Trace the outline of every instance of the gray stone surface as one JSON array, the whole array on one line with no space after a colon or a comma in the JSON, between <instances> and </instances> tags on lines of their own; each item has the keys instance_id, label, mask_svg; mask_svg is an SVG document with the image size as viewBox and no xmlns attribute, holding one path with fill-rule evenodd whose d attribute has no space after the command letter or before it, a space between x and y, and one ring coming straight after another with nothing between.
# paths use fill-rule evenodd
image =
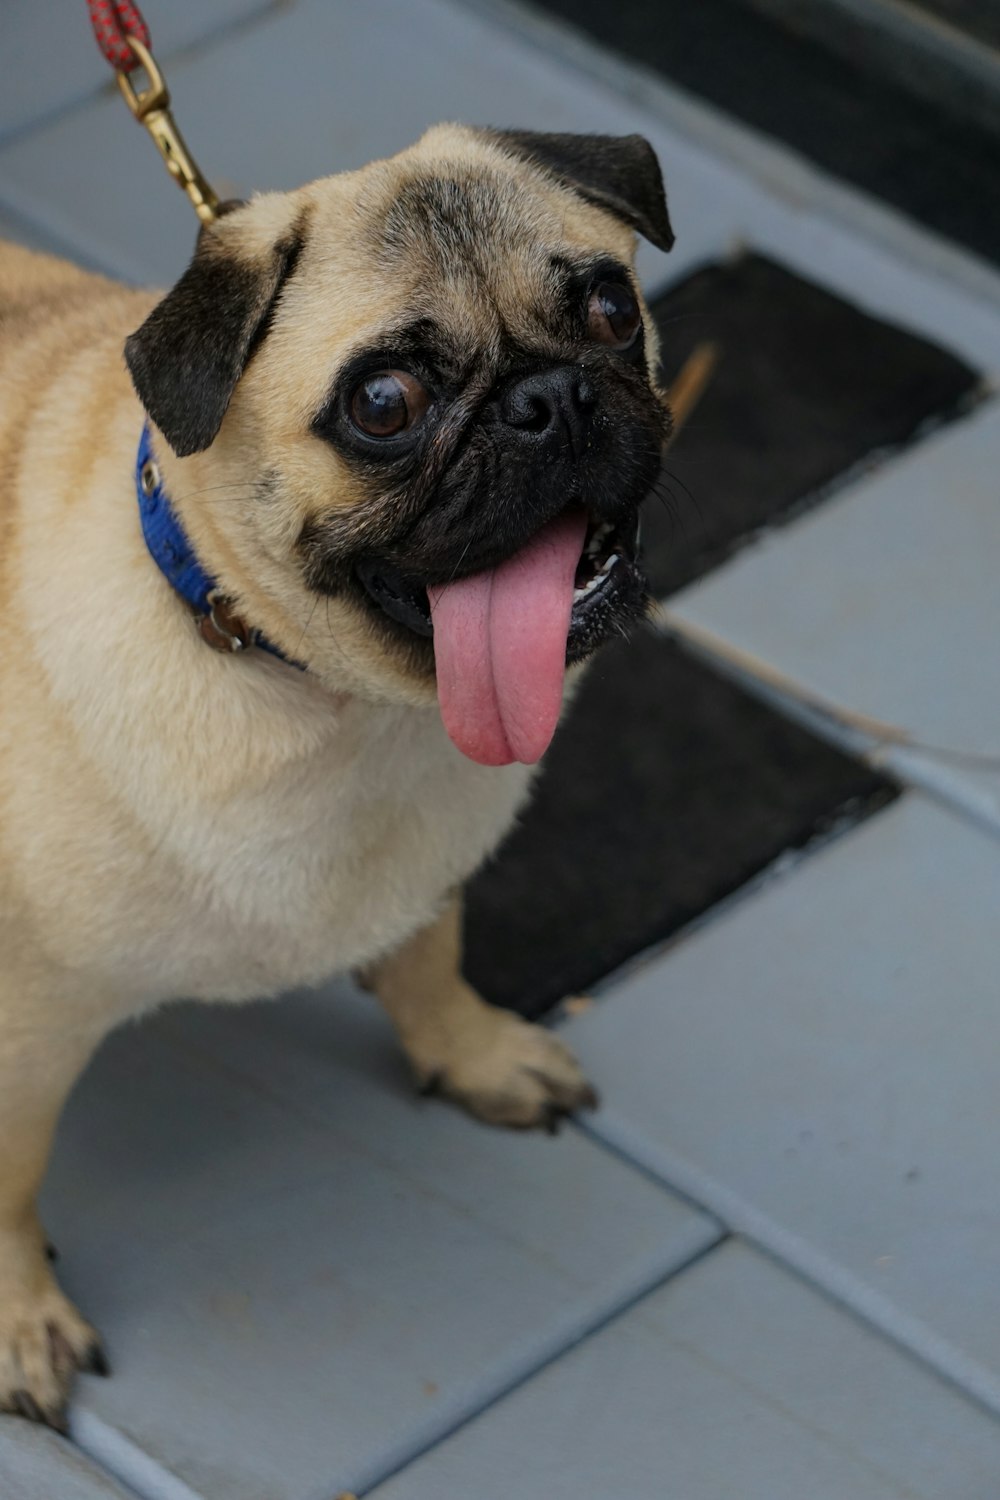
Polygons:
<instances>
[{"instance_id":1,"label":"gray stone surface","mask_svg":"<svg viewBox=\"0 0 1000 1500\"><path fill-rule=\"evenodd\" d=\"M54 232L41 226L32 220L0 203L0 240L8 240L34 250L67 258L87 268L100 271L103 267L84 254L75 246L60 240Z\"/></svg>"},{"instance_id":2,"label":"gray stone surface","mask_svg":"<svg viewBox=\"0 0 1000 1500\"><path fill-rule=\"evenodd\" d=\"M305 0L220 46L175 63L168 75L182 129L199 162L223 197L245 195L254 190L292 188L309 179L352 168L406 146L439 119L566 129L625 131L635 128L635 109L462 8L439 0L379 0L361 10L317 0ZM38 203L47 225L117 273L137 280L175 280L190 257L197 222L166 175L146 134L130 121L116 90L114 98L101 99L0 153L0 193L21 208ZM704 250L729 213L721 206L708 215L684 210L693 180L682 164L672 193L688 224L685 259ZM665 256L647 246L643 264L661 281L669 268ZM668 147L670 163L686 154L679 142Z\"/></svg>"},{"instance_id":3,"label":"gray stone surface","mask_svg":"<svg viewBox=\"0 0 1000 1500\"><path fill-rule=\"evenodd\" d=\"M384 1487L384 1500L508 1500L509 1495L690 1500L986 1500L1000 1490L1000 1462L992 1420L846 1314L744 1248L716 1251L629 1312L620 1310L717 1239L717 1225L593 1142L569 1132L556 1142L497 1135L412 1096L386 1029L366 1002L345 989L244 1013L178 1010L114 1039L83 1084L64 1123L44 1205L67 1289L108 1335L115 1378L81 1380L73 1434L146 1500L323 1500L386 1474L521 1380L524 1386ZM572 1030L609 1102L595 1127L609 1142L742 1225L1000 1409L1000 1330L993 1249L999 1236L996 979L997 848L952 818L910 800L646 967ZM998 279L670 92L593 80L529 23L518 36L477 8L437 0L265 5L245 0L146 6L186 136L223 194L289 186L399 148L441 117L555 129L646 131L663 158L680 247L668 261L647 246L640 263L652 288L744 240L884 317L899 319L990 371L1000 370ZM948 742L996 748L996 531L997 414L984 412L751 553L680 603L685 611L842 700ZM0 0L0 232L139 280L173 280L189 257L196 221L107 79L78 0ZM119 1500L124 1491L57 1438L0 1420L1 1500Z\"/></svg>"},{"instance_id":4,"label":"gray stone surface","mask_svg":"<svg viewBox=\"0 0 1000 1500\"><path fill-rule=\"evenodd\" d=\"M46 241L44 235L19 216L5 211L0 204L0 239L7 239L37 250L48 250L52 247Z\"/></svg>"},{"instance_id":5,"label":"gray stone surface","mask_svg":"<svg viewBox=\"0 0 1000 1500\"><path fill-rule=\"evenodd\" d=\"M215 185L226 195L262 188L287 188L408 144L428 123L447 118L550 129L647 133L661 155L679 244L669 258L645 246L639 265L651 289L747 242L885 318L897 319L988 369L1000 371L1000 279L808 167L671 89L650 84L571 33L521 18L514 27L486 2L472 6L444 0L373 0L362 8L331 0L300 0L224 41L169 63L169 78L181 127ZM186 265L196 222L115 91L0 150L0 196L104 268L141 281L172 281ZM166 22L156 13L156 36Z\"/></svg>"},{"instance_id":6,"label":"gray stone surface","mask_svg":"<svg viewBox=\"0 0 1000 1500\"><path fill-rule=\"evenodd\" d=\"M109 87L118 97L109 66L96 46L83 0L4 0L0 10L0 65L4 85L0 89L0 138L45 119L50 114ZM274 0L170 0L169 5L147 0L142 7L151 32L155 55L164 63L176 48L193 46L234 21L274 8Z\"/></svg>"},{"instance_id":7,"label":"gray stone surface","mask_svg":"<svg viewBox=\"0 0 1000 1500\"><path fill-rule=\"evenodd\" d=\"M942 764L950 780L967 783L971 795L982 797L1000 823L1000 606L996 567L1000 551L1000 404L994 400L789 527L776 533L670 601L675 614L750 651L830 701L902 727L927 744L995 756L997 769L989 773L947 758Z\"/></svg>"},{"instance_id":8,"label":"gray stone surface","mask_svg":"<svg viewBox=\"0 0 1000 1500\"><path fill-rule=\"evenodd\" d=\"M731 909L617 987L611 999L570 1027L569 1038L599 1078L608 1103L595 1128L718 1210L835 1287L1000 1406L1000 1303L995 1292L1000 1196L995 1147L1000 1134L1000 1009L997 1004L997 913L1000 909L1000 850L993 839L912 794Z\"/></svg>"},{"instance_id":9,"label":"gray stone surface","mask_svg":"<svg viewBox=\"0 0 1000 1500\"><path fill-rule=\"evenodd\" d=\"M130 1500L126 1490L66 1441L51 1432L18 1419L0 1417L0 1495L5 1500Z\"/></svg>"},{"instance_id":10,"label":"gray stone surface","mask_svg":"<svg viewBox=\"0 0 1000 1500\"><path fill-rule=\"evenodd\" d=\"M732 1242L650 1297L420 1460L372 1492L372 1500L508 1500L512 1496L565 1500L599 1500L626 1493L630 1500L735 1500L984 1500L1000 1486L1000 1426L774 1264Z\"/></svg>"},{"instance_id":11,"label":"gray stone surface","mask_svg":"<svg viewBox=\"0 0 1000 1500\"><path fill-rule=\"evenodd\" d=\"M391 1458L421 1445L714 1239L716 1226L572 1130L554 1140L505 1134L476 1125L445 1105L416 1099L375 1003L343 987L318 996L236 1011L186 1008L114 1037L84 1081L63 1123L42 1211L60 1253L64 1285L106 1336L115 1378L82 1383L79 1406L209 1500L292 1500L357 1487ZM128 1476L128 1454L122 1467L112 1447L101 1454Z\"/></svg>"}]
</instances>

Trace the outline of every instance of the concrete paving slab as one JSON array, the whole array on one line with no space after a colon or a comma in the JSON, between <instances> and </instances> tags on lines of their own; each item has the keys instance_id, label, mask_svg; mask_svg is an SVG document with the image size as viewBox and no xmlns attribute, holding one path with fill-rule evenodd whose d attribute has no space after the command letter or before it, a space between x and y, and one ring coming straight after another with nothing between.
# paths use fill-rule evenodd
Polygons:
<instances>
[{"instance_id":1,"label":"concrete paving slab","mask_svg":"<svg viewBox=\"0 0 1000 1500\"><path fill-rule=\"evenodd\" d=\"M117 92L109 67L96 46L83 0L47 0L43 7L31 0L5 0L0 11L0 67L4 76L0 95L0 140L102 90ZM276 0L172 0L164 6L153 1L144 7L157 57L163 62L177 48L193 46L239 19L272 9Z\"/></svg>"},{"instance_id":2,"label":"concrete paving slab","mask_svg":"<svg viewBox=\"0 0 1000 1500\"><path fill-rule=\"evenodd\" d=\"M500 1500L516 1495L566 1500L626 1494L633 1500L697 1496L699 1500L890 1500L982 1500L1000 1485L1000 1425L781 1269L747 1248L731 1242L688 1270L375 1491L370 1500L439 1500L445 1496Z\"/></svg>"},{"instance_id":3,"label":"concrete paving slab","mask_svg":"<svg viewBox=\"0 0 1000 1500\"><path fill-rule=\"evenodd\" d=\"M1000 553L1000 405L994 400L823 505L788 529L777 531L671 601L671 610L683 620L738 644L829 701L905 728L921 743L997 757L996 773L948 760L948 773L992 804L1000 827L1000 610L995 563Z\"/></svg>"},{"instance_id":4,"label":"concrete paving slab","mask_svg":"<svg viewBox=\"0 0 1000 1500\"><path fill-rule=\"evenodd\" d=\"M134 1500L125 1489L71 1444L49 1431L12 1417L0 1417L0 1493L4 1500Z\"/></svg>"},{"instance_id":5,"label":"concrete paving slab","mask_svg":"<svg viewBox=\"0 0 1000 1500\"><path fill-rule=\"evenodd\" d=\"M125 1481L136 1480L136 1454L207 1500L298 1500L355 1488L417 1450L716 1239L716 1225L573 1131L556 1140L513 1136L478 1126L444 1105L416 1100L375 1003L343 987L320 995L237 1011L185 1008L115 1037L84 1081L65 1119L43 1209L67 1289L104 1332L115 1371L111 1381L82 1380L74 1433Z\"/></svg>"},{"instance_id":6,"label":"concrete paving slab","mask_svg":"<svg viewBox=\"0 0 1000 1500\"><path fill-rule=\"evenodd\" d=\"M615 988L613 999L568 1026L568 1037L598 1078L607 1104L593 1126L601 1136L795 1264L1000 1410L1000 1305L994 1293L1000 1200L995 1151L1000 1129L1000 1015L997 1005L997 912L1000 908L1000 851L992 839L913 794L742 901Z\"/></svg>"}]
</instances>

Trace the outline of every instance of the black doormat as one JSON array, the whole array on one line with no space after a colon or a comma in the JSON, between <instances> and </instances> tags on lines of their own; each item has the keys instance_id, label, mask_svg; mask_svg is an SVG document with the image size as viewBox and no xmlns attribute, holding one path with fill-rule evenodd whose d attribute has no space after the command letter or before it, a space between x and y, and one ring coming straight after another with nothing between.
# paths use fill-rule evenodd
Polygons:
<instances>
[{"instance_id":1,"label":"black doormat","mask_svg":"<svg viewBox=\"0 0 1000 1500\"><path fill-rule=\"evenodd\" d=\"M890 784L787 721L650 631L598 658L549 755L534 802L496 860L475 879L468 893L466 972L483 995L535 1016L566 995L589 986L642 949L666 938L751 878L788 849L799 847L842 819L861 818L895 795ZM700 574L759 528L789 515L874 451L897 448L929 424L961 409L978 387L977 375L952 357L903 331L879 323L758 256L697 272L656 304L668 372L678 368L694 345L711 338L720 348L714 380L668 458L672 511L654 505L646 520L647 563L659 595Z\"/></svg>"},{"instance_id":2,"label":"black doormat","mask_svg":"<svg viewBox=\"0 0 1000 1500\"><path fill-rule=\"evenodd\" d=\"M960 360L906 331L873 318L762 256L748 254L726 265L710 265L690 276L651 305L662 341L663 364L669 379L699 342L714 342L718 361L705 394L668 456L658 499L647 505L643 524L645 566L660 597L714 566L752 533L789 516L867 458L904 445L926 426L963 412L979 388L979 377Z\"/></svg>"},{"instance_id":3,"label":"black doormat","mask_svg":"<svg viewBox=\"0 0 1000 1500\"><path fill-rule=\"evenodd\" d=\"M497 858L478 875L467 892L466 975L483 996L534 1017L560 999L585 990L628 958L673 933L751 878L786 850L801 846L842 819L858 820L894 797L891 783L827 746L690 658L647 627L629 643L610 647L595 663L546 760L536 798Z\"/></svg>"},{"instance_id":4,"label":"black doormat","mask_svg":"<svg viewBox=\"0 0 1000 1500\"><path fill-rule=\"evenodd\" d=\"M951 27L966 33L969 37L1000 52L1000 3L996 0L917 0L918 8L928 11Z\"/></svg>"},{"instance_id":5,"label":"black doormat","mask_svg":"<svg viewBox=\"0 0 1000 1500\"><path fill-rule=\"evenodd\" d=\"M993 261L1000 261L1000 140L995 133L962 121L876 70L869 70L832 52L736 0L600 0L539 0L541 8L594 35L603 45L634 60L769 135L778 138L829 171Z\"/></svg>"}]
</instances>

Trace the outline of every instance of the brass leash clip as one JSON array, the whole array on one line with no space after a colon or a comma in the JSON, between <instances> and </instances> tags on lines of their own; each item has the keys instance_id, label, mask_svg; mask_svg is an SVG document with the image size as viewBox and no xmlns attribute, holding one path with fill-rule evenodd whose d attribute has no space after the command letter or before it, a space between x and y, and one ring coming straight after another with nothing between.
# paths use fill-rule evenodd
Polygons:
<instances>
[{"instance_id":1,"label":"brass leash clip","mask_svg":"<svg viewBox=\"0 0 1000 1500\"><path fill-rule=\"evenodd\" d=\"M147 76L149 87L140 93L134 87L129 74L119 69L116 73L119 88L135 118L149 131L172 177L186 193L202 223L212 223L218 216L219 200L192 157L170 112L170 95L164 78L147 47L133 35L125 39Z\"/></svg>"}]
</instances>

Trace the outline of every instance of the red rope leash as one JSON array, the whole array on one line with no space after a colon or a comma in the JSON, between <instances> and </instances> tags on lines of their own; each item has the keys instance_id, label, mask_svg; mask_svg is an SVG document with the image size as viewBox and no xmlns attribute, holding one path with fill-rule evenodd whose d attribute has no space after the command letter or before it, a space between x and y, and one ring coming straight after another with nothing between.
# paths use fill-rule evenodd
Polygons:
<instances>
[{"instance_id":1,"label":"red rope leash","mask_svg":"<svg viewBox=\"0 0 1000 1500\"><path fill-rule=\"evenodd\" d=\"M119 72L130 72L139 65L138 60L129 47L126 38L132 36L148 49L151 45L149 30L139 9L131 0L87 0L89 15L99 48L110 65Z\"/></svg>"}]
</instances>

